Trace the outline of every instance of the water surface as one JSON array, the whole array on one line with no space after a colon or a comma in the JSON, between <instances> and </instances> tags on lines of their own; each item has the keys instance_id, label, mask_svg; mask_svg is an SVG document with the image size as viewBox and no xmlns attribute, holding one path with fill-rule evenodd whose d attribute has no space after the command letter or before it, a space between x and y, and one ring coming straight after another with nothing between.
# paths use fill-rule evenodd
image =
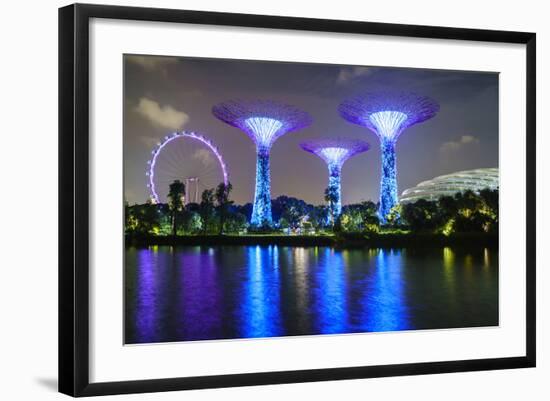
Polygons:
<instances>
[{"instance_id":1,"label":"water surface","mask_svg":"<svg viewBox=\"0 0 550 401\"><path fill-rule=\"evenodd\" d=\"M488 326L498 325L498 251L486 248L467 249L455 248L405 249L359 249L339 250L328 247L235 246L209 247L205 246L153 246L146 248L127 248L125 262L125 340L127 344L179 341L388 331Z\"/></svg>"}]
</instances>

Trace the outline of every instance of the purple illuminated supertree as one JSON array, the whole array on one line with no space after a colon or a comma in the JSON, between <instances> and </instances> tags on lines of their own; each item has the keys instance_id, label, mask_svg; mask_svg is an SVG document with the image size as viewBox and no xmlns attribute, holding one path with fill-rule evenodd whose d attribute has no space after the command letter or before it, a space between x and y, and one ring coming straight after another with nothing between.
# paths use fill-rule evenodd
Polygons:
<instances>
[{"instance_id":1,"label":"purple illuminated supertree","mask_svg":"<svg viewBox=\"0 0 550 401\"><path fill-rule=\"evenodd\" d=\"M372 131L379 137L381 148L382 168L381 175L379 217L382 223L386 223L386 217L394 206L398 203L397 176L395 148L397 140L401 134L406 128L434 117L439 110L439 104L430 98L412 93L394 92L372 92L342 102L338 109L341 116L348 121L366 127Z\"/></svg>"},{"instance_id":2,"label":"purple illuminated supertree","mask_svg":"<svg viewBox=\"0 0 550 401\"><path fill-rule=\"evenodd\" d=\"M292 106L268 100L243 101L239 100L232 100L213 106L212 113L219 119L230 125L238 128L245 132L256 144L257 158L255 193L251 223L255 226L271 225L272 221L270 185L270 178L269 155L271 147L278 138L285 134L308 126L312 120L308 113L302 111Z\"/></svg>"},{"instance_id":3,"label":"purple illuminated supertree","mask_svg":"<svg viewBox=\"0 0 550 401\"><path fill-rule=\"evenodd\" d=\"M341 213L342 208L341 201L341 170L343 165L348 159L357 154L369 150L369 144L363 140L343 139L318 139L300 143L301 148L306 151L314 154L324 160L328 167L329 173L329 179L327 191L327 195L329 199L330 220L334 221Z\"/></svg>"}]
</instances>

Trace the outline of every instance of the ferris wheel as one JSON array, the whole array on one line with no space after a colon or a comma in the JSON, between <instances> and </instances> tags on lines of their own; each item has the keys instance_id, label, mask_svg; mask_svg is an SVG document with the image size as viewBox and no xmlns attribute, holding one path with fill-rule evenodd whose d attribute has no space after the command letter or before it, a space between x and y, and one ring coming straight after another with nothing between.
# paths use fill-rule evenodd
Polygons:
<instances>
[{"instance_id":1,"label":"ferris wheel","mask_svg":"<svg viewBox=\"0 0 550 401\"><path fill-rule=\"evenodd\" d=\"M207 138L194 132L174 132L166 137L151 151L152 157L148 162L147 174L148 178L148 187L150 191L152 201L159 203L166 203L170 184L176 180L182 181L185 185L185 204L192 203L199 203L201 195L203 190L214 188L223 181L227 186L228 180L226 166L218 149Z\"/></svg>"}]
</instances>

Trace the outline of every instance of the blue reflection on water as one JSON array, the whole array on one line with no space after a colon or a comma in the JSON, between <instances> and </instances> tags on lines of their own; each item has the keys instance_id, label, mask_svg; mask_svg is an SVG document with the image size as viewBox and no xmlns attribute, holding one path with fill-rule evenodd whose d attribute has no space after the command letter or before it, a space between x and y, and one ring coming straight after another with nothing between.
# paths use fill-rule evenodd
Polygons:
<instances>
[{"instance_id":1,"label":"blue reflection on water","mask_svg":"<svg viewBox=\"0 0 550 401\"><path fill-rule=\"evenodd\" d=\"M364 321L362 328L366 331L386 331L403 330L409 328L408 319L408 310L404 294L403 259L402 250L391 250L379 249L376 258L375 270L367 280L368 284L365 289L362 302Z\"/></svg>"},{"instance_id":2,"label":"blue reflection on water","mask_svg":"<svg viewBox=\"0 0 550 401\"><path fill-rule=\"evenodd\" d=\"M266 248L256 246L247 248L247 258L248 278L243 293L241 316L243 337L269 337L283 334L281 328L280 282L279 273L279 269L278 250L276 246L270 246Z\"/></svg>"},{"instance_id":3,"label":"blue reflection on water","mask_svg":"<svg viewBox=\"0 0 550 401\"><path fill-rule=\"evenodd\" d=\"M342 251L337 251L331 248L325 248L321 255L319 262L319 269L315 277L316 284L314 287L316 301L314 304L314 314L318 316L317 321L317 332L326 334L346 332L347 322L347 302L346 298L347 284L345 274L345 264L342 255Z\"/></svg>"}]
</instances>

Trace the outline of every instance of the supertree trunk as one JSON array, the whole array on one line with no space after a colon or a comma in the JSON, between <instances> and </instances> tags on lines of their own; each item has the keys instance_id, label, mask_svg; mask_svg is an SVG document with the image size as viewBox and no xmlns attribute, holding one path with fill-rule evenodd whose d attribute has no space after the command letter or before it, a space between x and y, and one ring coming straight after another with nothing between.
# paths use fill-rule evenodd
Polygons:
<instances>
[{"instance_id":1,"label":"supertree trunk","mask_svg":"<svg viewBox=\"0 0 550 401\"><path fill-rule=\"evenodd\" d=\"M382 164L380 190L380 199L379 216L382 223L385 223L387 216L393 207L398 203L397 184L396 154L395 149L395 142L391 140L385 140L381 140L381 152Z\"/></svg>"},{"instance_id":2,"label":"supertree trunk","mask_svg":"<svg viewBox=\"0 0 550 401\"><path fill-rule=\"evenodd\" d=\"M334 198L333 202L331 206L331 212L333 223L340 215L342 210L341 197L341 166L336 164L332 164L328 166L329 172L329 182L328 186L329 188L329 192L334 194Z\"/></svg>"},{"instance_id":3,"label":"supertree trunk","mask_svg":"<svg viewBox=\"0 0 550 401\"><path fill-rule=\"evenodd\" d=\"M256 177L255 195L251 220L251 224L255 226L271 225L272 223L271 201L270 186L270 176L269 151L264 149L258 149L257 154Z\"/></svg>"}]
</instances>

